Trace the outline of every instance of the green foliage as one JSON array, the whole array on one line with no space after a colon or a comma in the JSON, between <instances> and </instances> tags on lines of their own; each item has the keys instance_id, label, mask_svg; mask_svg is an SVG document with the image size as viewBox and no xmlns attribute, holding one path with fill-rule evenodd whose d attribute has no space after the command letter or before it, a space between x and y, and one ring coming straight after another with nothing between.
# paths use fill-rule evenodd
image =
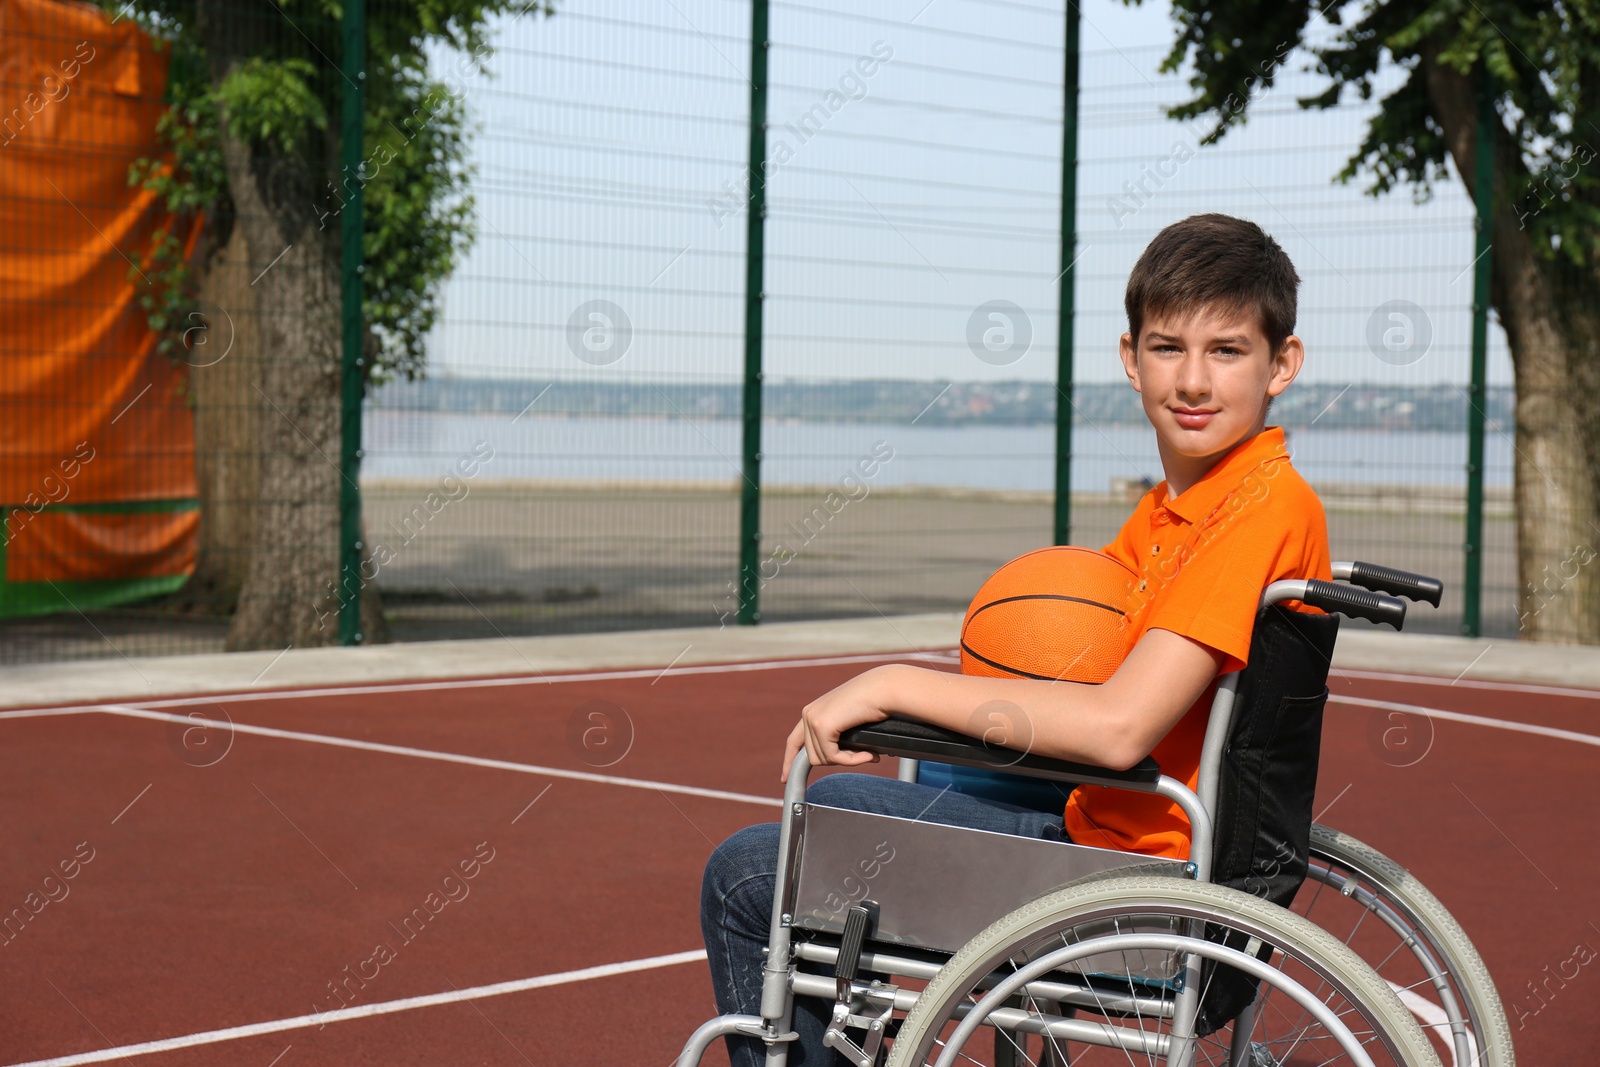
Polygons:
<instances>
[{"instance_id":1,"label":"green foliage","mask_svg":"<svg viewBox=\"0 0 1600 1067\"><path fill-rule=\"evenodd\" d=\"M369 114L366 124L367 158L363 165L365 230L365 309L384 354L375 373L379 380L396 375L417 379L425 371L425 339L437 318L439 281L450 274L471 243L475 210L465 187L470 176L464 164L466 122L463 103L443 83L427 81L418 70L412 72L417 84L398 98L420 101L419 113L397 122L382 114Z\"/></svg>"},{"instance_id":2,"label":"green foliage","mask_svg":"<svg viewBox=\"0 0 1600 1067\"><path fill-rule=\"evenodd\" d=\"M357 182L364 200L364 314L377 355L369 363L369 378L420 377L425 369L427 335L437 319L442 285L473 241L475 212L468 192L466 93L489 77L482 64L493 53L485 35L490 18L507 11L553 11L550 5L509 0L421 0L373 5L368 20L363 162L358 175L341 175L338 122L348 79L335 63L342 50L342 0L133 0L98 0L107 10L133 16L170 52L169 107L157 130L171 157L138 160L130 171L130 182L156 192L176 219L138 260L134 275L162 352L177 356L195 309L200 264L187 261L179 237L199 213L226 218L232 212L219 123L260 150L318 169L314 209L324 238L336 250L342 210ZM200 30L206 19L242 20L250 54L222 63L207 53ZM443 46L458 55L441 79L430 74L428 58Z\"/></svg>"},{"instance_id":3,"label":"green foliage","mask_svg":"<svg viewBox=\"0 0 1600 1067\"><path fill-rule=\"evenodd\" d=\"M1363 143L1337 178L1345 182L1367 174L1373 196L1407 186L1422 200L1451 167L1442 119L1425 79L1425 63L1466 77L1472 87L1488 72L1505 142L1497 194L1507 199L1541 255L1592 270L1600 266L1600 36L1600 0L1372 0L1363 4L1326 5L1316 0L1172 0L1178 35L1162 69L1172 72L1189 62L1193 98L1169 112L1175 119L1213 115L1212 141L1246 120L1251 100L1273 86L1279 65L1293 49L1329 80L1324 91L1298 101L1303 108L1330 108L1349 95L1371 100L1397 71L1404 73L1402 83L1382 96Z\"/></svg>"},{"instance_id":4,"label":"green foliage","mask_svg":"<svg viewBox=\"0 0 1600 1067\"><path fill-rule=\"evenodd\" d=\"M172 159L138 159L130 166L129 183L154 192L171 217L130 270L130 280L136 283L137 298L157 339L157 353L174 358L182 356L187 331L195 325L197 277L186 253L185 238L197 217L225 195L226 179L216 125L217 101L207 82L188 75L196 58L177 46L171 56L168 96L170 105L157 122L157 139L171 147Z\"/></svg>"},{"instance_id":5,"label":"green foliage","mask_svg":"<svg viewBox=\"0 0 1600 1067\"><path fill-rule=\"evenodd\" d=\"M253 56L227 71L214 93L222 115L235 136L249 142L274 147L286 155L302 150L309 129L326 131L328 110L310 86L318 71L310 62L300 59L274 60Z\"/></svg>"}]
</instances>

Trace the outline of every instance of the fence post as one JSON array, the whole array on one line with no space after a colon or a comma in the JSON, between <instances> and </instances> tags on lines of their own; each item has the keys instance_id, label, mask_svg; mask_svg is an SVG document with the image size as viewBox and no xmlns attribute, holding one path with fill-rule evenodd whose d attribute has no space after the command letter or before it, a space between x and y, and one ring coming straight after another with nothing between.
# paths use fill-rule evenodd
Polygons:
<instances>
[{"instance_id":1,"label":"fence post","mask_svg":"<svg viewBox=\"0 0 1600 1067\"><path fill-rule=\"evenodd\" d=\"M747 202L747 228L741 490L738 624L753 625L759 621L760 480L763 382L762 363L766 133L768 28L769 0L752 0L749 141L749 190Z\"/></svg>"},{"instance_id":2,"label":"fence post","mask_svg":"<svg viewBox=\"0 0 1600 1067\"><path fill-rule=\"evenodd\" d=\"M1058 353L1053 544L1068 545L1071 534L1071 475L1073 411L1076 232L1076 176L1078 117L1080 12L1076 0L1067 0L1065 14L1064 92L1060 242L1061 273L1059 277Z\"/></svg>"},{"instance_id":3,"label":"fence post","mask_svg":"<svg viewBox=\"0 0 1600 1067\"><path fill-rule=\"evenodd\" d=\"M1491 75L1485 69L1480 75L1475 154L1475 253L1470 385L1469 390L1467 484L1463 566L1463 611L1460 632L1467 637L1480 636L1483 540L1486 362L1491 271L1491 217L1493 206L1493 124L1497 121Z\"/></svg>"},{"instance_id":4,"label":"fence post","mask_svg":"<svg viewBox=\"0 0 1600 1067\"><path fill-rule=\"evenodd\" d=\"M352 645L361 643L361 503L358 485L361 454L364 365L363 350L363 216L362 175L365 72L365 0L343 0L343 70L341 218L342 258L342 376L340 484L340 579L339 644Z\"/></svg>"}]
</instances>

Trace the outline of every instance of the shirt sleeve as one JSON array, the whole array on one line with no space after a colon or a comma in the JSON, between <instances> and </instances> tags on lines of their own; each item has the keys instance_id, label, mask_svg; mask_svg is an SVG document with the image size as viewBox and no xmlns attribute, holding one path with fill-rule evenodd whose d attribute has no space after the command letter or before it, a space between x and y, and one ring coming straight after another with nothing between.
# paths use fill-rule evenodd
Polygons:
<instances>
[{"instance_id":1,"label":"shirt sleeve","mask_svg":"<svg viewBox=\"0 0 1600 1067\"><path fill-rule=\"evenodd\" d=\"M1160 628L1180 634L1225 654L1221 674L1240 669L1246 665L1261 593L1268 583L1298 568L1300 553L1292 550L1293 520L1279 503L1263 501L1214 517L1187 551L1181 551L1176 561L1153 567L1152 578L1165 587L1153 601L1146 629Z\"/></svg>"}]
</instances>

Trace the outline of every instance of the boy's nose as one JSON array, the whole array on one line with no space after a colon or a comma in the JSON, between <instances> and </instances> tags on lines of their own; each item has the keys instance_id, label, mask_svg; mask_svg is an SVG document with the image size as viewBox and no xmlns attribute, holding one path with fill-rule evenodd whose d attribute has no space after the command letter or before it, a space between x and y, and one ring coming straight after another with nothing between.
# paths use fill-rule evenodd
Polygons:
<instances>
[{"instance_id":1,"label":"boy's nose","mask_svg":"<svg viewBox=\"0 0 1600 1067\"><path fill-rule=\"evenodd\" d=\"M1210 397L1209 376L1204 355L1191 353L1182 359L1174 385L1179 396L1186 401L1199 401Z\"/></svg>"}]
</instances>

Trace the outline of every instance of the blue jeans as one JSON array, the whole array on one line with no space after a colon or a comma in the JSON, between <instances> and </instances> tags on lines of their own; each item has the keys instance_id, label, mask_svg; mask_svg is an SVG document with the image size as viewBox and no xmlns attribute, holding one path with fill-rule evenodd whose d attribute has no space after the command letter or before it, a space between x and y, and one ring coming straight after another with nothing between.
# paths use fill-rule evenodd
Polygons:
<instances>
[{"instance_id":1,"label":"blue jeans","mask_svg":"<svg viewBox=\"0 0 1600 1067\"><path fill-rule=\"evenodd\" d=\"M737 832L714 850L704 872L701 899L701 922L719 1014L759 1014L761 988L762 950L768 943L778 853L779 823L753 825ZM1030 837L1064 840L1062 816L934 787L859 773L834 773L818 779L807 788L806 800L823 805ZM790 1044L788 1062L795 1067L834 1067L847 1061L821 1043L832 1006L814 997L796 998L792 1024L799 1038ZM757 1038L735 1035L726 1038L733 1067L756 1067L765 1061L765 1045ZM808 936L797 928L796 938Z\"/></svg>"}]
</instances>

